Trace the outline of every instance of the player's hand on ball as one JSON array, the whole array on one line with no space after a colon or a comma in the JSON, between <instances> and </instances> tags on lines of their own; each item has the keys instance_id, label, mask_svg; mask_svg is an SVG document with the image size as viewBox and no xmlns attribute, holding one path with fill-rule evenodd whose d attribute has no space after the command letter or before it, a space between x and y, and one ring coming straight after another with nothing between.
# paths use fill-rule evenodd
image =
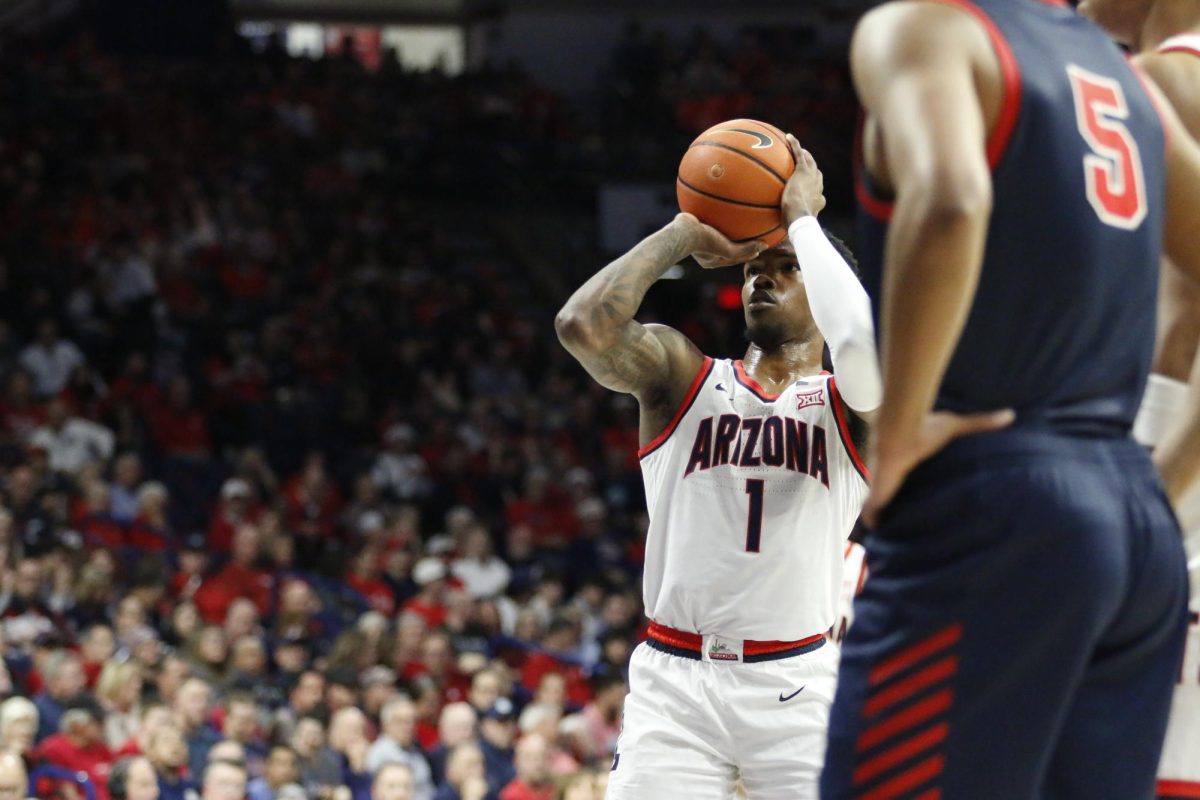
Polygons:
<instances>
[{"instance_id":1,"label":"player's hand on ball","mask_svg":"<svg viewBox=\"0 0 1200 800\"><path fill-rule=\"evenodd\" d=\"M781 209L786 227L799 218L805 216L817 216L827 203L823 193L823 175L811 154L803 148L793 135L787 133L787 141L795 160L795 169L784 188L781 201Z\"/></svg>"},{"instance_id":2,"label":"player's hand on ball","mask_svg":"<svg viewBox=\"0 0 1200 800\"><path fill-rule=\"evenodd\" d=\"M705 269L710 269L746 263L756 257L765 247L764 243L757 240L741 243L733 242L714 228L699 221L694 215L680 212L672 223L680 228L690 255Z\"/></svg>"},{"instance_id":3,"label":"player's hand on ball","mask_svg":"<svg viewBox=\"0 0 1200 800\"><path fill-rule=\"evenodd\" d=\"M947 412L931 412L926 415L920 428L911 436L888 436L887 432L877 427L872 436L868 461L871 471L871 489L862 513L863 521L871 528L877 527L882 512L892 500L911 471L919 464L939 451L952 441L961 437L1005 428L1015 420L1015 413L1010 409L963 415Z\"/></svg>"}]
</instances>

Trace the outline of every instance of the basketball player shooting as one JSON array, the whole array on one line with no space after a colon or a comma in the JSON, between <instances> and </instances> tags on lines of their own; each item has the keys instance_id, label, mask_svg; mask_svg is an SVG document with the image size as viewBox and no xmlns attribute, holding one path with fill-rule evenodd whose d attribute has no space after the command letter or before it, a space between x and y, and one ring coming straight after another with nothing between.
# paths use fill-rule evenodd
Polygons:
<instances>
[{"instance_id":1,"label":"basketball player shooting","mask_svg":"<svg viewBox=\"0 0 1200 800\"><path fill-rule=\"evenodd\" d=\"M782 211L790 242L764 252L762 242L737 244L685 213L595 275L572 296L555 319L560 340L598 382L610 389L635 395L640 405L641 462L650 517L644 577L644 606L652 621L649 640L634 651L630 667L630 692L607 794L616 800L660 800L671 797L728 798L740 776L751 798L817 798L816 782L823 760L826 718L835 687L837 654L824 638L835 619L844 545L867 493L866 475L858 454L866 417L878 404L880 382L868 299L855 275L815 221L824 204L821 174L811 156L789 137L797 168L783 191ZM640 325L634 318L646 292L668 269L690 255L705 269L744 263L742 301L750 344L742 360L713 360L677 331L661 325ZM822 373L822 345L828 345L835 374Z\"/></svg>"}]
</instances>

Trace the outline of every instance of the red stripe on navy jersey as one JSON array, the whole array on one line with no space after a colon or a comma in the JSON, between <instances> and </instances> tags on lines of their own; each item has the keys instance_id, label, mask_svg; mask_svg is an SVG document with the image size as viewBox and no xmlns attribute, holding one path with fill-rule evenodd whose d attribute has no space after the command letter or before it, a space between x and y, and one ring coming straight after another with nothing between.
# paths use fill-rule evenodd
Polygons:
<instances>
[{"instance_id":1,"label":"red stripe on navy jersey","mask_svg":"<svg viewBox=\"0 0 1200 800\"><path fill-rule=\"evenodd\" d=\"M960 640L962 633L962 623L954 623L941 630L919 643L906 647L883 661L872 669L869 676L869 683L873 686L880 684L935 653L954 645Z\"/></svg>"},{"instance_id":2,"label":"red stripe on navy jersey","mask_svg":"<svg viewBox=\"0 0 1200 800\"><path fill-rule=\"evenodd\" d=\"M944 689L899 712L876 723L862 732L856 743L857 752L869 750L903 731L943 714L950 709L953 703L953 693L951 689Z\"/></svg>"},{"instance_id":3,"label":"red stripe on navy jersey","mask_svg":"<svg viewBox=\"0 0 1200 800\"><path fill-rule=\"evenodd\" d=\"M858 795L858 800L893 800L902 796L919 786L932 780L943 772L945 764L945 757L939 754L928 759L901 773L870 791Z\"/></svg>"},{"instance_id":4,"label":"red stripe on navy jersey","mask_svg":"<svg viewBox=\"0 0 1200 800\"><path fill-rule=\"evenodd\" d=\"M941 722L926 730L915 735L863 762L853 772L853 782L856 786L869 781L945 740L949 731L949 723Z\"/></svg>"},{"instance_id":5,"label":"red stripe on navy jersey","mask_svg":"<svg viewBox=\"0 0 1200 800\"><path fill-rule=\"evenodd\" d=\"M706 356L687 393L672 419L665 429L650 442L639 449L638 454L639 459L648 455L659 447L668 439L691 406L694 402L702 385L712 370L714 362L712 358Z\"/></svg>"}]
</instances>

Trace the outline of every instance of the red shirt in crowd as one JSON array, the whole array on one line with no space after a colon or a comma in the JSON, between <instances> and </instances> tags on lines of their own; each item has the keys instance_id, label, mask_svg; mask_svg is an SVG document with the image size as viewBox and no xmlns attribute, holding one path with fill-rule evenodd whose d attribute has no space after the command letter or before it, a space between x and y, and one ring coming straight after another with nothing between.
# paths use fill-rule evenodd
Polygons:
<instances>
[{"instance_id":1,"label":"red shirt in crowd","mask_svg":"<svg viewBox=\"0 0 1200 800\"><path fill-rule=\"evenodd\" d=\"M531 787L520 778L516 778L504 787L499 796L499 800L552 800L555 796L555 790L552 783L540 788Z\"/></svg>"},{"instance_id":2,"label":"red shirt in crowd","mask_svg":"<svg viewBox=\"0 0 1200 800\"><path fill-rule=\"evenodd\" d=\"M357 574L352 573L346 577L345 583L364 597L368 602L372 609L390 617L395 612L395 597L389 586L381 581L363 577Z\"/></svg>"},{"instance_id":3,"label":"red shirt in crowd","mask_svg":"<svg viewBox=\"0 0 1200 800\"><path fill-rule=\"evenodd\" d=\"M581 666L565 663L547 653L536 652L529 655L521 669L521 683L532 692L536 692L543 676L548 673L553 672L563 675L566 683L566 695L568 702L581 706L589 702L591 698L590 686Z\"/></svg>"},{"instance_id":4,"label":"red shirt in crowd","mask_svg":"<svg viewBox=\"0 0 1200 800\"><path fill-rule=\"evenodd\" d=\"M269 613L274 581L269 573L252 567L245 567L235 563L229 563L200 586L193 599L201 616L210 623L219 624L224 621L228 609L235 599L245 597L254 602L261 616Z\"/></svg>"},{"instance_id":5,"label":"red shirt in crowd","mask_svg":"<svg viewBox=\"0 0 1200 800\"><path fill-rule=\"evenodd\" d=\"M447 615L447 610L441 605L427 603L417 598L412 598L403 607L404 611L411 612L420 616L425 620L431 630L441 626Z\"/></svg>"},{"instance_id":6,"label":"red shirt in crowd","mask_svg":"<svg viewBox=\"0 0 1200 800\"><path fill-rule=\"evenodd\" d=\"M76 772L81 771L88 775L96 792L97 800L108 800L107 782L108 774L115 759L113 754L102 741L85 747L75 745L65 734L59 733L46 738L35 750L38 759Z\"/></svg>"},{"instance_id":7,"label":"red shirt in crowd","mask_svg":"<svg viewBox=\"0 0 1200 800\"><path fill-rule=\"evenodd\" d=\"M154 412L151 418L151 427L154 440L160 450L169 455L187 455L205 451L209 448L210 442L206 420L201 412L193 409L181 409L169 405L160 408Z\"/></svg>"}]
</instances>

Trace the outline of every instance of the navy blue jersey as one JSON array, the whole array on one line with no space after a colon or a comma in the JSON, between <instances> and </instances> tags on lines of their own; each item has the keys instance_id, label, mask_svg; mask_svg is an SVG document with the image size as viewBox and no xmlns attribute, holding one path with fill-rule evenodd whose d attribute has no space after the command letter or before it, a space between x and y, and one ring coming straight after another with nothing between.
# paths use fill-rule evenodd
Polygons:
<instances>
[{"instance_id":1,"label":"navy blue jersey","mask_svg":"<svg viewBox=\"0 0 1200 800\"><path fill-rule=\"evenodd\" d=\"M937 408L966 412L1012 406L1023 423L1045 423L1056 429L1122 433L1130 428L1142 395L1152 355L1165 182L1163 126L1151 99L1122 53L1102 31L1060 2L1047 0L945 0L977 15L988 29L1006 79L1004 109L988 144L995 194L979 288L966 325L938 393ZM891 207L863 181L858 188L861 207L858 251L865 282L878 315L884 247Z\"/></svg>"}]
</instances>

